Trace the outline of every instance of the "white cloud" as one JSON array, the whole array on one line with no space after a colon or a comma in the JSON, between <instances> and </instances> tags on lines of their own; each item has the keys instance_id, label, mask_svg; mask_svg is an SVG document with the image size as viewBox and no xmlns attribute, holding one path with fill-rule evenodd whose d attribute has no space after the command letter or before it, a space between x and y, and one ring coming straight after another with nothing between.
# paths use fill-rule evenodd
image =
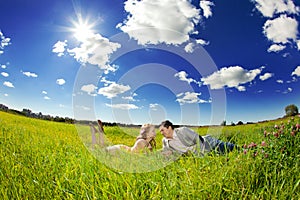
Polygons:
<instances>
[{"instance_id":1,"label":"white cloud","mask_svg":"<svg viewBox=\"0 0 300 200\"><path fill-rule=\"evenodd\" d=\"M50 100L50 97L46 96L44 96L45 101L46 100Z\"/></svg>"},{"instance_id":2,"label":"white cloud","mask_svg":"<svg viewBox=\"0 0 300 200\"><path fill-rule=\"evenodd\" d=\"M212 16L212 14L211 7L214 6L214 3L210 1L206 0L201 0L200 3L200 7L203 11L203 16L206 18L208 18Z\"/></svg>"},{"instance_id":3,"label":"white cloud","mask_svg":"<svg viewBox=\"0 0 300 200\"><path fill-rule=\"evenodd\" d=\"M138 107L136 105L132 104L106 104L106 106L116 109L128 110L133 109L138 109Z\"/></svg>"},{"instance_id":4,"label":"white cloud","mask_svg":"<svg viewBox=\"0 0 300 200\"><path fill-rule=\"evenodd\" d=\"M237 86L236 88L237 90L242 92L245 91L246 91L246 90L245 86Z\"/></svg>"},{"instance_id":5,"label":"white cloud","mask_svg":"<svg viewBox=\"0 0 300 200\"><path fill-rule=\"evenodd\" d=\"M263 81L264 81L272 77L274 75L271 73L266 73L263 75L259 76L259 79Z\"/></svg>"},{"instance_id":6,"label":"white cloud","mask_svg":"<svg viewBox=\"0 0 300 200\"><path fill-rule=\"evenodd\" d=\"M283 84L283 80L276 80L277 83L282 84Z\"/></svg>"},{"instance_id":7,"label":"white cloud","mask_svg":"<svg viewBox=\"0 0 300 200\"><path fill-rule=\"evenodd\" d=\"M90 107L82 106L80 106L76 105L76 108L86 111L90 111L92 109Z\"/></svg>"},{"instance_id":8,"label":"white cloud","mask_svg":"<svg viewBox=\"0 0 300 200\"><path fill-rule=\"evenodd\" d=\"M47 94L47 92L46 91L42 91L42 94Z\"/></svg>"},{"instance_id":9,"label":"white cloud","mask_svg":"<svg viewBox=\"0 0 300 200\"><path fill-rule=\"evenodd\" d=\"M299 7L296 7L292 0L252 0L255 4L256 8L261 12L264 17L268 17L270 18L274 17L275 14L285 13L292 14L297 14L299 11Z\"/></svg>"},{"instance_id":10,"label":"white cloud","mask_svg":"<svg viewBox=\"0 0 300 200\"><path fill-rule=\"evenodd\" d=\"M58 85L63 85L67 82L63 79L57 79L56 82Z\"/></svg>"},{"instance_id":11,"label":"white cloud","mask_svg":"<svg viewBox=\"0 0 300 200\"><path fill-rule=\"evenodd\" d=\"M184 92L186 93L181 93L177 95L176 94L177 100L175 101L178 101L181 105L186 104L202 103L206 103L209 102L198 98L201 94L202 93L188 92Z\"/></svg>"},{"instance_id":12,"label":"white cloud","mask_svg":"<svg viewBox=\"0 0 300 200\"><path fill-rule=\"evenodd\" d=\"M194 48L195 44L193 43L189 43L185 46L184 50L188 53L192 53L194 50Z\"/></svg>"},{"instance_id":13,"label":"white cloud","mask_svg":"<svg viewBox=\"0 0 300 200\"><path fill-rule=\"evenodd\" d=\"M3 51L5 47L11 44L10 41L11 39L4 36L4 35L1 31L0 29L0 55L4 53Z\"/></svg>"},{"instance_id":14,"label":"white cloud","mask_svg":"<svg viewBox=\"0 0 300 200\"><path fill-rule=\"evenodd\" d=\"M293 89L289 87L290 88L288 88L284 91L281 93L286 94L290 93L294 90Z\"/></svg>"},{"instance_id":15,"label":"white cloud","mask_svg":"<svg viewBox=\"0 0 300 200\"><path fill-rule=\"evenodd\" d=\"M212 89L220 89L226 86L230 88L234 87L238 89L239 91L243 91L245 90L244 86L240 87L240 84L244 84L250 82L255 79L255 77L261 73L262 69L257 69L251 70L249 71L239 66L232 66L230 67L225 67L218 71L217 71L210 75L201 79L202 80L204 85L210 85L211 90Z\"/></svg>"},{"instance_id":16,"label":"white cloud","mask_svg":"<svg viewBox=\"0 0 300 200\"><path fill-rule=\"evenodd\" d=\"M10 81L6 81L2 84L7 87L14 88L14 87L13 83L9 82Z\"/></svg>"},{"instance_id":17,"label":"white cloud","mask_svg":"<svg viewBox=\"0 0 300 200\"><path fill-rule=\"evenodd\" d=\"M2 69L6 69L7 68L6 65L1 65L1 66Z\"/></svg>"},{"instance_id":18,"label":"white cloud","mask_svg":"<svg viewBox=\"0 0 300 200\"><path fill-rule=\"evenodd\" d=\"M10 96L6 93L3 95L6 97Z\"/></svg>"},{"instance_id":19,"label":"white cloud","mask_svg":"<svg viewBox=\"0 0 300 200\"><path fill-rule=\"evenodd\" d=\"M269 47L268 52L278 52L284 49L287 43L294 42L296 43L298 50L300 50L300 45L298 35L298 23L296 17L300 12L300 8L294 4L294 0L252 0L254 3L258 11L265 17L270 18L265 23L263 27L263 32L265 35L273 44Z\"/></svg>"},{"instance_id":20,"label":"white cloud","mask_svg":"<svg viewBox=\"0 0 300 200\"><path fill-rule=\"evenodd\" d=\"M300 66L296 66L298 67L292 72L292 75L300 76Z\"/></svg>"},{"instance_id":21,"label":"white cloud","mask_svg":"<svg viewBox=\"0 0 300 200\"><path fill-rule=\"evenodd\" d=\"M34 78L38 77L38 75L34 73L30 72L22 72L23 74L24 75L28 77L34 77Z\"/></svg>"},{"instance_id":22,"label":"white cloud","mask_svg":"<svg viewBox=\"0 0 300 200\"><path fill-rule=\"evenodd\" d=\"M138 95L135 93L131 96L125 96L121 98L128 101L136 101L136 99L133 99L135 98L133 97Z\"/></svg>"},{"instance_id":23,"label":"white cloud","mask_svg":"<svg viewBox=\"0 0 300 200\"><path fill-rule=\"evenodd\" d=\"M173 76L180 78L179 79L180 81L184 81L190 84L191 83L193 82L199 85L200 87L201 85L201 83L191 78L187 78L188 76L188 75L185 71L181 71L177 73Z\"/></svg>"},{"instance_id":24,"label":"white cloud","mask_svg":"<svg viewBox=\"0 0 300 200\"><path fill-rule=\"evenodd\" d=\"M92 84L87 84L89 85L83 85L81 88L82 91L86 92L90 95L94 96L95 94L95 92L97 88L98 87Z\"/></svg>"},{"instance_id":25,"label":"white cloud","mask_svg":"<svg viewBox=\"0 0 300 200\"><path fill-rule=\"evenodd\" d=\"M153 104L149 104L149 108L154 111L157 111L157 107L160 105L156 103Z\"/></svg>"},{"instance_id":26,"label":"white cloud","mask_svg":"<svg viewBox=\"0 0 300 200\"><path fill-rule=\"evenodd\" d=\"M132 38L136 39L138 43L143 45L148 44L157 44L161 43L172 44L181 44L189 40L189 34L196 33L195 25L199 24L200 16L200 11L187 0L145 0L141 1L137 0L127 0L124 7L125 11L129 13L126 20L116 26L126 33Z\"/></svg>"},{"instance_id":27,"label":"white cloud","mask_svg":"<svg viewBox=\"0 0 300 200\"><path fill-rule=\"evenodd\" d=\"M278 44L272 44L267 51L270 52L277 52L281 51L286 48L286 46Z\"/></svg>"},{"instance_id":28,"label":"white cloud","mask_svg":"<svg viewBox=\"0 0 300 200\"><path fill-rule=\"evenodd\" d=\"M4 77L8 77L10 75L8 73L4 72L3 72L0 74Z\"/></svg>"},{"instance_id":29,"label":"white cloud","mask_svg":"<svg viewBox=\"0 0 300 200\"><path fill-rule=\"evenodd\" d=\"M106 77L102 77L100 81L101 82L105 83L104 84L104 86L108 86L108 85L116 82L112 81L106 80Z\"/></svg>"},{"instance_id":30,"label":"white cloud","mask_svg":"<svg viewBox=\"0 0 300 200\"><path fill-rule=\"evenodd\" d=\"M267 20L264 25L263 28L263 32L267 38L271 41L275 43L279 43L285 44L289 42L289 40L295 41L296 43L297 39L298 29L298 24L297 20L284 14L279 17L274 19Z\"/></svg>"},{"instance_id":31,"label":"white cloud","mask_svg":"<svg viewBox=\"0 0 300 200\"><path fill-rule=\"evenodd\" d=\"M108 39L104 37L99 34L90 34L88 38L85 39L87 40L82 41L80 46L72 49L68 49L69 54L74 57L77 61L83 64L84 64L88 63L92 65L96 65L101 69L105 70L105 73L108 73L110 71L116 71L116 66L112 65L109 64L109 59L111 54L121 47L121 45L117 43L110 42L109 39Z\"/></svg>"},{"instance_id":32,"label":"white cloud","mask_svg":"<svg viewBox=\"0 0 300 200\"><path fill-rule=\"evenodd\" d=\"M209 41L206 41L202 39L198 39L197 38L196 43L201 45L204 46L208 45L209 43Z\"/></svg>"},{"instance_id":33,"label":"white cloud","mask_svg":"<svg viewBox=\"0 0 300 200\"><path fill-rule=\"evenodd\" d=\"M63 41L59 41L53 45L52 53L53 51L53 53L57 53L59 57L63 56L66 49L65 48L67 45L67 40Z\"/></svg>"},{"instance_id":34,"label":"white cloud","mask_svg":"<svg viewBox=\"0 0 300 200\"><path fill-rule=\"evenodd\" d=\"M187 78L188 74L184 71L181 71L177 73L173 76L180 78L179 79L179 80L188 82L189 84L194 81L193 80L192 78Z\"/></svg>"},{"instance_id":35,"label":"white cloud","mask_svg":"<svg viewBox=\"0 0 300 200\"><path fill-rule=\"evenodd\" d=\"M119 84L118 84L114 82L109 85L105 87L101 88L98 90L98 94L100 94L104 96L105 96L110 99L131 89L130 86L126 85L127 86Z\"/></svg>"},{"instance_id":36,"label":"white cloud","mask_svg":"<svg viewBox=\"0 0 300 200\"><path fill-rule=\"evenodd\" d=\"M297 43L297 48L299 52L300 50L300 39L298 39L296 45Z\"/></svg>"}]
</instances>

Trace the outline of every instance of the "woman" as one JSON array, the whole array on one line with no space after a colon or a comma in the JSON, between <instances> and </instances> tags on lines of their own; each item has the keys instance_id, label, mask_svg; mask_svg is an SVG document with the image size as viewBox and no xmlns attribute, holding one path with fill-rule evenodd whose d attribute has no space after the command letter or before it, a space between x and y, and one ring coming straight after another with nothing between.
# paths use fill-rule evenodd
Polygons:
<instances>
[{"instance_id":1,"label":"woman","mask_svg":"<svg viewBox=\"0 0 300 200\"><path fill-rule=\"evenodd\" d=\"M154 149L152 148L156 148L156 144L155 137L156 137L155 126L150 124L145 124L141 127L139 136L137 136L135 143L132 147L131 147L121 144L110 146L105 146L104 141L104 131L102 123L99 119L98 122L99 132L91 123L90 125L92 136L92 143L95 144L99 143L98 144L106 149L107 152L114 152L120 150L124 150L128 152L134 153L138 153L142 152L145 153ZM97 131L99 134L99 139L97 143L96 139L96 135Z\"/></svg>"}]
</instances>

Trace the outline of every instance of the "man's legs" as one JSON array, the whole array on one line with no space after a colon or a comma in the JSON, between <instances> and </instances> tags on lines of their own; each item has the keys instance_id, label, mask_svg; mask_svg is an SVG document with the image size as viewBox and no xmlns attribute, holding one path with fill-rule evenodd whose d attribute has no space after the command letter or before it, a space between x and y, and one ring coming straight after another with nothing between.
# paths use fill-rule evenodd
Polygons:
<instances>
[{"instance_id":1,"label":"man's legs","mask_svg":"<svg viewBox=\"0 0 300 200\"><path fill-rule=\"evenodd\" d=\"M90 128L92 136L92 143L93 145L97 144L103 147L105 146L104 141L104 131L102 122L99 120L98 119L97 123L99 130L98 130L94 127L92 123L90 123ZM97 139L97 134L99 134L98 137Z\"/></svg>"},{"instance_id":2,"label":"man's legs","mask_svg":"<svg viewBox=\"0 0 300 200\"><path fill-rule=\"evenodd\" d=\"M216 150L220 153L224 153L228 152L233 151L236 146L236 145L229 142L224 142L220 140L219 139L217 143Z\"/></svg>"}]
</instances>

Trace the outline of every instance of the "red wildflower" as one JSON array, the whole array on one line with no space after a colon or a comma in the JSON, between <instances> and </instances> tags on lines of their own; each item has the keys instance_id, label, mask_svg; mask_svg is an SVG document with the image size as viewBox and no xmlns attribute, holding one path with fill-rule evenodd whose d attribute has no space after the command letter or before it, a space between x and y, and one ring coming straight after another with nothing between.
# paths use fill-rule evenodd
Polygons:
<instances>
[{"instance_id":1,"label":"red wildflower","mask_svg":"<svg viewBox=\"0 0 300 200\"><path fill-rule=\"evenodd\" d=\"M291 133L291 136L295 137L293 136L295 136L295 132L293 130Z\"/></svg>"}]
</instances>

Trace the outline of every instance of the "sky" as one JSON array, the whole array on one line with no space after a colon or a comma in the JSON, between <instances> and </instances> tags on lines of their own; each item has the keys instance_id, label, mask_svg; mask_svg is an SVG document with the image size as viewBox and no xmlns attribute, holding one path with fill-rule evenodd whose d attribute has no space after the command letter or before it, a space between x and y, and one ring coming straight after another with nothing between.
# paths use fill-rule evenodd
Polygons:
<instances>
[{"instance_id":1,"label":"sky","mask_svg":"<svg viewBox=\"0 0 300 200\"><path fill-rule=\"evenodd\" d=\"M73 0L54 0L50 1L30 0L2 0L0 4L0 103L16 110L29 109L36 113L40 112L54 116L69 117L79 120L91 120L100 119L106 122L115 122L131 124L153 123L158 124L167 118L177 124L196 125L220 125L224 119L227 124L239 122L255 122L274 119L284 116L286 106L292 104L300 107L300 0L228 0L224 1L190 0L91 0L87 1Z\"/></svg>"}]
</instances>

